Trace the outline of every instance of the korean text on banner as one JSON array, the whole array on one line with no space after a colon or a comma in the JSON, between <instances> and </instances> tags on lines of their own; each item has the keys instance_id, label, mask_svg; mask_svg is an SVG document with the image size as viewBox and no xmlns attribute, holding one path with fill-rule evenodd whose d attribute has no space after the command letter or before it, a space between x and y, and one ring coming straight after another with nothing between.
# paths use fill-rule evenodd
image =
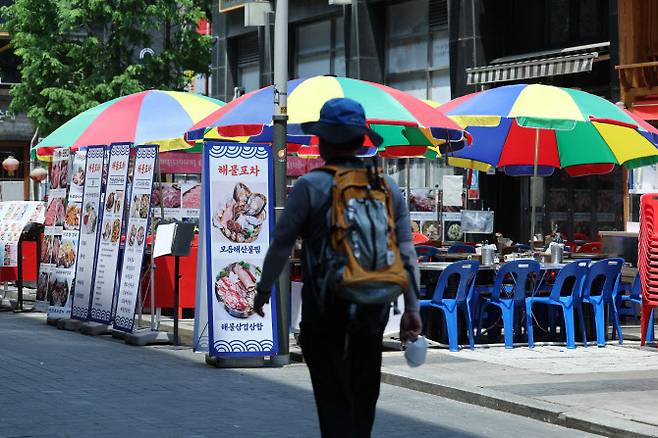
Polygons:
<instances>
[{"instance_id":1,"label":"korean text on banner","mask_svg":"<svg viewBox=\"0 0 658 438\"><path fill-rule=\"evenodd\" d=\"M101 180L103 171L105 146L91 146L87 148L84 166L84 181L81 200L81 216L79 224L79 234L78 257L76 265L75 286L72 298L72 308L71 317L75 319L88 320L91 301L91 291L93 280L93 269L96 256L98 241L101 204Z\"/></svg>"},{"instance_id":2,"label":"korean text on banner","mask_svg":"<svg viewBox=\"0 0 658 438\"><path fill-rule=\"evenodd\" d=\"M126 235L115 317L113 327L118 330L132 332L134 327L134 316L136 311L140 286L141 270L146 241L148 235L155 164L158 151L158 145L142 145L135 148L135 159L130 198L128 223L126 229Z\"/></svg>"},{"instance_id":3,"label":"korean text on banner","mask_svg":"<svg viewBox=\"0 0 658 438\"><path fill-rule=\"evenodd\" d=\"M92 288L92 301L90 313L90 321L107 324L111 322L113 315L114 294L116 282L122 224L131 145L127 143L117 143L110 146L107 180L104 203L101 207L103 211L100 230L100 241L98 249L98 253L95 264L94 281Z\"/></svg>"},{"instance_id":4,"label":"korean text on banner","mask_svg":"<svg viewBox=\"0 0 658 438\"><path fill-rule=\"evenodd\" d=\"M206 255L209 339L209 355L222 357L271 355L277 353L277 344L273 303L267 306L264 318L252 312L256 285L260 278L264 257L268 248L273 217L272 196L273 179L271 147L263 145L208 142L204 150L204 168L206 175L204 195L204 224Z\"/></svg>"}]
</instances>

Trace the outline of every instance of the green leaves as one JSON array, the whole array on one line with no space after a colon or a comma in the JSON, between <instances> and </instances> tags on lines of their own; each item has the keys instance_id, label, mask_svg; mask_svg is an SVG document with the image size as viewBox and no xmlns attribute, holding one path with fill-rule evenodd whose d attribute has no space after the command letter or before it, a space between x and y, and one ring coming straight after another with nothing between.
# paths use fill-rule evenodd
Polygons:
<instances>
[{"instance_id":1,"label":"green leaves","mask_svg":"<svg viewBox=\"0 0 658 438\"><path fill-rule=\"evenodd\" d=\"M196 25L210 7L211 0L17 0L10 6L1 8L0 12L11 35L14 52L21 60L20 71L21 83L12 87L11 113L25 111L42 133L47 134L77 114L107 100L147 89L184 89L187 80L183 72L188 70L206 74L210 60L211 38L196 33ZM139 52L146 47L154 49L155 53L139 60Z\"/></svg>"}]
</instances>

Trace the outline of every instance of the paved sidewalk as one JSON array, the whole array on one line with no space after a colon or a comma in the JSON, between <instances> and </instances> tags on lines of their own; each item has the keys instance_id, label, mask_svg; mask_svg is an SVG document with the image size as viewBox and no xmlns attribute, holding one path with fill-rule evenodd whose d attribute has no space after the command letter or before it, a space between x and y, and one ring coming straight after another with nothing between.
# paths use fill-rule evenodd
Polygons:
<instances>
[{"instance_id":1,"label":"paved sidewalk","mask_svg":"<svg viewBox=\"0 0 658 438\"><path fill-rule=\"evenodd\" d=\"M523 346L509 351L501 347L465 349L453 354L444 349L430 349L426 365L413 369L409 368L400 352L384 353L383 381L400 386L483 406L510 412L570 427L611 436L658 436L658 419L655 408L658 397L658 353L655 348L640 348L637 342L625 341L624 345L611 344L604 348L593 347L571 350L555 345L537 346L533 351Z\"/></svg>"},{"instance_id":2,"label":"paved sidewalk","mask_svg":"<svg viewBox=\"0 0 658 438\"><path fill-rule=\"evenodd\" d=\"M319 433L308 371L302 363L280 368L218 369L205 365L202 354L196 354L184 347L133 347L109 336L91 337L46 326L44 315L1 312L0 317L0 432L0 437L217 437L315 437ZM464 438L513 436L515 431L527 438L592 436L587 434L515 415L507 414L389 385L382 385L373 437L451 437Z\"/></svg>"}]
</instances>

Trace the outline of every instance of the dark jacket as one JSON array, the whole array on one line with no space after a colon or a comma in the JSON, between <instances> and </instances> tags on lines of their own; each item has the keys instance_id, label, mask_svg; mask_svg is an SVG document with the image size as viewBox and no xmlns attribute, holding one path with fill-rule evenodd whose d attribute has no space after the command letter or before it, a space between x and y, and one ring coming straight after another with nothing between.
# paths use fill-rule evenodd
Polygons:
<instances>
[{"instance_id":1,"label":"dark jacket","mask_svg":"<svg viewBox=\"0 0 658 438\"><path fill-rule=\"evenodd\" d=\"M269 291L283 269L298 236L302 237L304 246L310 245L310 249L304 247L303 255L309 249L312 254L317 254L320 241L328 236L329 232L328 228L327 213L331 205L331 192L333 177L329 172L313 171L298 179L286 203L285 209L277 223L272 240L265 258L261 279L258 287L259 291ZM410 274L410 286L404 295L406 310L419 310L418 295L419 274L416 261L417 257L412 241L409 213L400 189L393 179L386 176L392 194L398 244L405 267ZM329 164L350 167L364 167L363 161L357 158L348 158L333 161ZM310 291L305 285L311 283L313 273L304 271L304 281L303 300L307 302L315 297L309 297ZM306 262L302 257L302 266Z\"/></svg>"}]
</instances>

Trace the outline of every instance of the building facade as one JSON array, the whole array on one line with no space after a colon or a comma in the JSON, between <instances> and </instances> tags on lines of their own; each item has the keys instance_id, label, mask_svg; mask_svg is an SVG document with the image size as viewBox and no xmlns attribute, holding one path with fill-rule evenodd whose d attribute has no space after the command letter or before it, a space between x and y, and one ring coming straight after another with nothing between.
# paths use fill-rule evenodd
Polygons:
<instances>
[{"instance_id":1,"label":"building facade","mask_svg":"<svg viewBox=\"0 0 658 438\"><path fill-rule=\"evenodd\" d=\"M403 0L354 0L348 5L329 5L329 0L289 0L289 70L291 78L330 74L384 83L420 98L442 103L470 92L513 83L541 83L583 89L615 102L619 101L619 84L614 67L617 62L617 0ZM227 102L242 93L272 84L273 13L263 26L245 27L245 2L220 0L213 8L213 32L216 39L213 54L211 95ZM556 228L571 238L596 239L599 229L623 229L623 171L619 169L607 176L571 178L560 172L543 179L539 199L542 206L538 221L544 233ZM496 215L496 230L521 241L529 234L529 179L496 174L480 176L481 201L476 206L506 213ZM461 171L446 167L442 161L417 160L390 162L388 170L404 186L440 189L442 175ZM409 185L405 179L407 164L411 167Z\"/></svg>"}]
</instances>

